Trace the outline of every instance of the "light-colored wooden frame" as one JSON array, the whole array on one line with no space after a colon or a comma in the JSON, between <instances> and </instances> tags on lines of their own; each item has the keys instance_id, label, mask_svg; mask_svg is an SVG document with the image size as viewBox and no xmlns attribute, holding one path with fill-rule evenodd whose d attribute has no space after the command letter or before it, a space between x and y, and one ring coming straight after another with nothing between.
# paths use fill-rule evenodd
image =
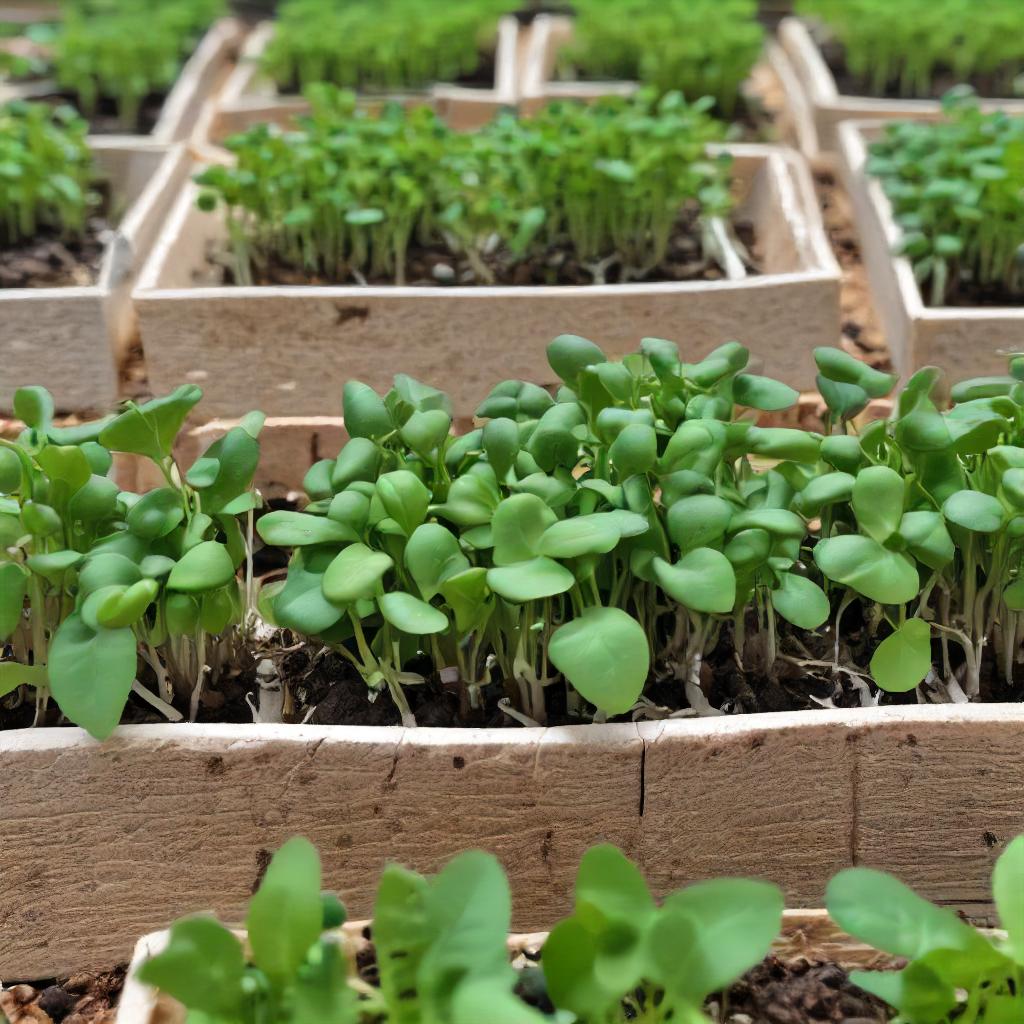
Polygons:
<instances>
[{"instance_id":1,"label":"light-colored wooden frame","mask_svg":"<svg viewBox=\"0 0 1024 1024\"><path fill-rule=\"evenodd\" d=\"M989 917L990 872L1003 845L1024 830L1024 789L1020 785L1024 705L896 707L541 729L422 729L305 726L165 725L122 727L102 746L72 728L0 732L0 978L50 977L125 961L138 936L163 928L184 914L211 909L226 921L238 920L268 854L294 834L307 835L323 854L326 887L338 891L355 917L366 917L379 872L390 859L430 872L468 846L492 850L506 866L517 899L514 928L539 931L568 909L578 858L594 842L614 842L635 859L659 895L700 879L738 874L766 878L784 887L790 907L821 906L827 880L844 866L884 866L933 899Z\"/></svg>"},{"instance_id":2,"label":"light-colored wooden frame","mask_svg":"<svg viewBox=\"0 0 1024 1024\"><path fill-rule=\"evenodd\" d=\"M183 141L190 138L195 130L205 103L222 84L233 63L245 31L241 22L232 18L223 18L210 27L191 56L183 66L177 80L166 97L156 124L144 138L151 142L167 144ZM12 99L46 95L58 88L52 83L0 84L0 103Z\"/></svg>"},{"instance_id":3,"label":"light-colored wooden frame","mask_svg":"<svg viewBox=\"0 0 1024 1024\"><path fill-rule=\"evenodd\" d=\"M677 339L690 359L732 338L748 343L767 372L801 389L814 388L813 348L839 336L839 270L824 233L813 185L805 166L793 152L772 146L732 145L721 148L733 155L740 214L752 220L764 251L765 274L739 281L540 287L195 287L191 281L204 265L208 246L224 240L223 218L196 209L196 185L183 189L134 291L152 388L161 393L188 379L204 386L206 415L234 419L256 406L273 416L337 416L343 383L354 377L387 391L396 372L404 372L447 390L459 415L470 415L496 382L510 377L553 382L544 351L552 338L567 331L591 337L615 357L634 350L644 335Z\"/></svg>"},{"instance_id":4,"label":"light-colored wooden frame","mask_svg":"<svg viewBox=\"0 0 1024 1024\"><path fill-rule=\"evenodd\" d=\"M302 96L280 96L274 84L261 77L259 63L275 31L274 22L264 22L257 26L246 40L236 67L227 79L221 93L207 105L195 136L198 146L218 145L227 137L261 123L272 123L287 127L295 117L307 112L310 107ZM440 83L418 92L366 97L365 103L377 105L390 100L409 105L430 104L454 127L461 130L480 126L494 117L502 108L515 106L518 98L518 64L523 43L523 34L516 17L506 17L499 21L496 44L495 80L491 88L472 88Z\"/></svg>"},{"instance_id":5,"label":"light-colored wooden frame","mask_svg":"<svg viewBox=\"0 0 1024 1024\"><path fill-rule=\"evenodd\" d=\"M776 72L785 97L784 117L801 151L813 163L828 169L833 168L839 145L839 125L848 120L934 120L942 117L941 101L935 100L893 100L843 95L807 23L797 17L788 17L779 24L776 42L769 45L768 61ZM1024 99L994 99L981 102L984 109L1005 109L1024 114Z\"/></svg>"},{"instance_id":6,"label":"light-colored wooden frame","mask_svg":"<svg viewBox=\"0 0 1024 1024\"><path fill-rule=\"evenodd\" d=\"M921 366L936 365L946 371L952 380L984 375L1006 374L1007 353L1024 350L1024 307L952 307L934 308L926 306L909 260L894 253L901 235L880 182L866 172L870 142L882 134L886 121L850 122L839 125L838 171L853 206L857 231L874 301L896 369L905 378Z\"/></svg>"},{"instance_id":7,"label":"light-colored wooden frame","mask_svg":"<svg viewBox=\"0 0 1024 1024\"><path fill-rule=\"evenodd\" d=\"M135 274L152 247L173 200L188 177L189 162L182 146L169 146L135 137L102 136L89 139L98 163L110 184L113 200L126 210L107 248L96 285L53 288L0 289L0 356L8 385L0 396L0 411L10 411L14 388L27 383L40 383L51 389L60 412L106 411L117 398L117 363L137 333L131 295Z\"/></svg>"}]
</instances>

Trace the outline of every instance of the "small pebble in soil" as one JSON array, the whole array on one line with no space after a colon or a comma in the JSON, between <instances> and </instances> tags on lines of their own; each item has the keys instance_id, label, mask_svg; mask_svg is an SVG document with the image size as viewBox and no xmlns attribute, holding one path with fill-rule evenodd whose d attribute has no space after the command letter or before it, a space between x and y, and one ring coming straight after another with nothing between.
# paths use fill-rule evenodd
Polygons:
<instances>
[{"instance_id":1,"label":"small pebble in soil","mask_svg":"<svg viewBox=\"0 0 1024 1024\"><path fill-rule=\"evenodd\" d=\"M455 270L449 265L442 263L436 263L432 269L432 276L440 283L448 284L455 280L456 274Z\"/></svg>"}]
</instances>

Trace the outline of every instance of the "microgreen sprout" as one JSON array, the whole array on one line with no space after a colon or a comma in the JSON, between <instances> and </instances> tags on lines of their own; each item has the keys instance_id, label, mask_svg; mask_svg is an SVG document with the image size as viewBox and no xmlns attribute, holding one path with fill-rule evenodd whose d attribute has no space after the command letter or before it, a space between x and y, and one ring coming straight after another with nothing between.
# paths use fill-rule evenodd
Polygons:
<instances>
[{"instance_id":1,"label":"microgreen sprout","mask_svg":"<svg viewBox=\"0 0 1024 1024\"><path fill-rule=\"evenodd\" d=\"M867 171L880 179L903 234L898 249L912 260L916 276L934 306L943 305L965 286L1001 292L1005 302L1024 302L1024 117L1013 117L1001 112L983 113L970 90L958 89L945 98L945 119L938 122L898 122L888 126L882 139L872 144Z\"/></svg>"},{"instance_id":2,"label":"microgreen sprout","mask_svg":"<svg viewBox=\"0 0 1024 1024\"><path fill-rule=\"evenodd\" d=\"M275 33L262 58L262 68L284 91L321 83L362 90L398 90L454 80L474 72L493 57L498 19L515 5L507 0L451 0L443 4L428 4L418 0L348 0L343 5L331 0L285 0L278 9Z\"/></svg>"},{"instance_id":3,"label":"microgreen sprout","mask_svg":"<svg viewBox=\"0 0 1024 1024\"><path fill-rule=\"evenodd\" d=\"M13 101L0 106L0 242L11 246L29 240L45 229L66 237L78 236L84 230L89 213L100 201L95 189L98 173L87 139L88 126L70 107L20 101Z\"/></svg>"},{"instance_id":4,"label":"microgreen sprout","mask_svg":"<svg viewBox=\"0 0 1024 1024\"><path fill-rule=\"evenodd\" d=\"M698 884L670 895L659 907L638 869L613 846L596 846L584 855L577 874L575 912L554 929L541 951L541 967L512 968L507 947L512 901L507 877L493 855L473 850L460 854L430 879L394 864L381 874L371 927L378 981L369 985L358 972L359 945L352 931L339 930L347 913L334 896L321 893L321 868L315 848L298 837L275 853L246 917L249 958L237 936L210 917L185 918L173 926L167 948L141 965L138 978L182 1002L192 1016L220 1024L283 1024L288 1021L364 1024L410 1022L540 1024L553 1019L595 1024L707 1022L702 1004L764 958L781 927L783 894L769 883L729 878ZM544 992L558 1011L554 1019L527 1004L519 991Z\"/></svg>"},{"instance_id":5,"label":"microgreen sprout","mask_svg":"<svg viewBox=\"0 0 1024 1024\"><path fill-rule=\"evenodd\" d=\"M260 502L251 483L258 459L262 416L254 414L216 443L183 475L171 455L178 431L202 394L187 384L172 394L141 405L129 402L119 414L70 428L54 425L52 397L42 387L18 389L13 410L27 427L16 441L0 440L0 636L12 655L0 663L0 695L34 687L38 722L43 720L51 695L67 718L102 739L116 727L131 691L172 719L182 717L175 705L183 706L194 720L207 676L215 675L236 641L234 626L243 621L253 593L251 549L241 523ZM142 495L121 491L108 476L115 451L151 460L165 479L165 486ZM235 573L245 565L249 584L243 588Z\"/></svg>"},{"instance_id":6,"label":"microgreen sprout","mask_svg":"<svg viewBox=\"0 0 1024 1024\"><path fill-rule=\"evenodd\" d=\"M844 47L846 64L853 75L862 80L872 95L883 96L891 88L904 97L927 97L934 94L934 83L941 73L951 73L955 82L984 76L993 80L992 96L1010 97L1019 94L1024 86L1019 78L1024 71L1024 10L1016 0L903 0L797 0L797 12L822 23Z\"/></svg>"},{"instance_id":7,"label":"microgreen sprout","mask_svg":"<svg viewBox=\"0 0 1024 1024\"><path fill-rule=\"evenodd\" d=\"M591 79L638 80L663 92L680 91L690 102L711 96L718 111L729 118L736 110L743 85L762 49L763 31L757 20L757 4L752 0L626 0L610 5L604 0L575 0L574 42L562 56L565 67Z\"/></svg>"},{"instance_id":8,"label":"microgreen sprout","mask_svg":"<svg viewBox=\"0 0 1024 1024\"><path fill-rule=\"evenodd\" d=\"M142 104L149 95L168 91L205 30L226 7L222 0L163 0L155 5L143 0L118 0L117 4L102 0L68 0L53 45L54 68L59 86L73 94L80 109L90 118L98 112L102 100L111 100L116 106L119 123L126 131L138 131Z\"/></svg>"},{"instance_id":9,"label":"microgreen sprout","mask_svg":"<svg viewBox=\"0 0 1024 1024\"><path fill-rule=\"evenodd\" d=\"M506 114L477 132L456 134L426 107L407 111L393 104L379 114L357 109L354 96L323 85L309 91L313 111L293 133L262 125L228 141L238 164L210 168L200 176L202 209L223 207L240 283L248 283L274 261L335 281L385 276L402 284L412 244L437 244L467 258L484 284L494 277L487 263L496 251L509 262L543 262L551 245L568 241L577 257L599 278L614 263L623 280L641 279L664 259L673 228L685 206L695 206L708 218L729 211L729 159L708 157L706 145L721 138L725 129L698 104L688 106L676 92L657 99L649 92L629 100L610 98L593 105L554 104L530 122Z\"/></svg>"}]
</instances>

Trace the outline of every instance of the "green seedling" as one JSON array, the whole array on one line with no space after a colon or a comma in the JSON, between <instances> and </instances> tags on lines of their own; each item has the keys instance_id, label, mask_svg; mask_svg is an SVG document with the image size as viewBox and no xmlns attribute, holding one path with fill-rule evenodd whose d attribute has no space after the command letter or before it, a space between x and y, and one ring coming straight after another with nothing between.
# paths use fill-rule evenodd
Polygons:
<instances>
[{"instance_id":1,"label":"green seedling","mask_svg":"<svg viewBox=\"0 0 1024 1024\"><path fill-rule=\"evenodd\" d=\"M90 118L96 115L103 101L114 103L118 120L124 131L139 131L142 106L148 96L169 92L186 60L209 25L227 8L222 0L163 0L155 5L144 0L67 0L53 43L53 67L60 87L72 93L80 109Z\"/></svg>"},{"instance_id":2,"label":"green seedling","mask_svg":"<svg viewBox=\"0 0 1024 1024\"><path fill-rule=\"evenodd\" d=\"M926 98L934 94L934 84L941 74L951 72L956 82L978 77L992 78L994 96L1009 97L1021 94L1020 76L1024 69L1024 11L1016 0L988 0L980 4L970 0L902 0L898 5L885 0L798 0L796 12L823 24L844 48L846 65L874 96L884 96L891 88L901 96Z\"/></svg>"},{"instance_id":3,"label":"green seedling","mask_svg":"<svg viewBox=\"0 0 1024 1024\"><path fill-rule=\"evenodd\" d=\"M116 727L131 691L172 719L181 717L174 704L185 704L194 720L206 677L216 671L236 640L233 627L243 621L253 593L250 544L242 525L260 501L251 484L258 459L261 416L254 414L216 443L183 474L171 455L179 429L202 395L196 386L184 386L169 396L138 405L129 402L118 415L71 428L54 425L52 397L42 388L21 388L15 394L14 411L27 427L16 441L0 440L0 577L0 636L11 656L0 663L0 696L27 687L35 690L38 722L51 696L68 719L102 739ZM121 491L108 476L114 453L131 453L156 464L166 485L142 495ZM155 692L139 680L144 666L155 681ZM248 584L243 588L235 572L245 564Z\"/></svg>"},{"instance_id":4,"label":"green seedling","mask_svg":"<svg viewBox=\"0 0 1024 1024\"><path fill-rule=\"evenodd\" d=\"M604 0L576 0L572 6L576 13L573 44L561 55L562 75L578 74L588 79L638 80L663 92L678 91L692 102L708 96L722 115L730 118L737 110L743 84L761 51L764 33L757 20L757 4L752 0L663 0L657 4L646 0L623 0L611 6Z\"/></svg>"},{"instance_id":5,"label":"green seedling","mask_svg":"<svg viewBox=\"0 0 1024 1024\"><path fill-rule=\"evenodd\" d=\"M825 899L830 915L846 932L870 946L910 962L897 971L854 971L850 980L893 1006L898 1013L895 1024L1012 1024L1024 1018L1024 835L1012 841L996 862L992 883L994 900L1007 937L988 938L960 919L951 909L933 906L889 874L865 868L854 868L842 872L830 882Z\"/></svg>"},{"instance_id":6,"label":"green seedling","mask_svg":"<svg viewBox=\"0 0 1024 1024\"><path fill-rule=\"evenodd\" d=\"M1024 197L1020 188L1024 177L1024 118L998 113L984 114L970 91L957 90L945 99L946 120L938 122L899 122L888 126L882 139L872 145L868 171L880 179L902 234L897 250L911 259L917 279L934 307L944 305L966 286L982 291L1000 289L1006 302L1024 301Z\"/></svg>"},{"instance_id":7,"label":"green seedling","mask_svg":"<svg viewBox=\"0 0 1024 1024\"><path fill-rule=\"evenodd\" d=\"M262 57L261 68L283 90L300 90L320 82L358 90L396 90L425 87L435 82L449 82L471 74L493 60L498 19L516 6L509 0L452 0L444 4L426 4L418 0L348 0L344 5L328 0L286 0L278 9L274 35Z\"/></svg>"},{"instance_id":8,"label":"green seedling","mask_svg":"<svg viewBox=\"0 0 1024 1024\"><path fill-rule=\"evenodd\" d=\"M99 176L87 139L88 125L69 107L19 101L0 106L0 243L11 247L30 240L43 231L51 231L65 238L76 238L84 231L89 214L101 201L95 188Z\"/></svg>"},{"instance_id":9,"label":"green seedling","mask_svg":"<svg viewBox=\"0 0 1024 1024\"><path fill-rule=\"evenodd\" d=\"M707 996L724 989L765 956L780 929L783 899L776 886L736 878L702 883L676 893L657 907L636 867L612 846L595 847L584 856L576 881L576 912L554 929L543 948L541 968L512 969L507 948L512 903L507 878L494 856L478 851L463 852L432 879L390 864L380 879L371 927L380 985L370 986L358 977L353 940L337 930L346 914L336 898L321 893L320 859L310 843L297 837L276 852L246 917L249 957L238 937L210 917L189 917L173 925L167 948L141 966L138 978L182 1002L193 1020L217 1024L367 1024L417 1022L424 1024L539 1024L550 1020L597 1024L707 1022L702 1008ZM558 1010L554 1019L529 1006L518 991L545 992Z\"/></svg>"},{"instance_id":10,"label":"green seedling","mask_svg":"<svg viewBox=\"0 0 1024 1024\"><path fill-rule=\"evenodd\" d=\"M729 213L729 158L708 158L706 146L722 137L724 128L699 105L687 105L678 94L607 99L593 105L554 104L530 122L508 114L476 132L454 133L427 107L408 111L394 104L377 113L356 108L355 96L321 85L308 91L313 112L288 133L264 124L228 141L237 165L211 168L199 176L201 209L223 211L233 252L236 282L249 285L270 266L282 264L334 282L382 277L404 284L410 247L416 244L442 248L468 261L479 284L495 280L490 262L543 266L553 246L567 245L598 282L614 267L622 280L642 279L663 261L681 211L696 208L706 219Z\"/></svg>"}]
</instances>

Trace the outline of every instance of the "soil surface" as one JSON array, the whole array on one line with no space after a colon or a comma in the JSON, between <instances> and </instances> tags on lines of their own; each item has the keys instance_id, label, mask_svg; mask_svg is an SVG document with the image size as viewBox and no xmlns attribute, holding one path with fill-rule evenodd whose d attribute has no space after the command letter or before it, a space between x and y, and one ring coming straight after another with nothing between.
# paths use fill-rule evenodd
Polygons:
<instances>
[{"instance_id":1,"label":"soil surface","mask_svg":"<svg viewBox=\"0 0 1024 1024\"><path fill-rule=\"evenodd\" d=\"M123 986L127 965L121 965L111 971L98 974L81 973L66 979L15 985L0 993L0 1010L11 1024L114 1024L115 1008Z\"/></svg>"},{"instance_id":2,"label":"soil surface","mask_svg":"<svg viewBox=\"0 0 1024 1024\"><path fill-rule=\"evenodd\" d=\"M33 241L13 247L0 248L0 288L39 288L93 285L97 282L106 245L111 236L112 226L105 216L89 218L84 235L79 239L63 239L54 231L41 232Z\"/></svg>"},{"instance_id":3,"label":"soil surface","mask_svg":"<svg viewBox=\"0 0 1024 1024\"><path fill-rule=\"evenodd\" d=\"M583 264L567 242L550 247L543 258L528 263L516 260L507 250L497 249L483 258L492 280L488 279L464 258L454 255L444 247L410 249L404 284L419 286L478 285L524 286L537 285L584 285L632 282L656 282L711 281L725 279L725 272L704 252L697 208L687 208L680 214L665 260L646 273L626 275L618 258L595 265ZM392 285L396 283L391 277L363 278L352 273L329 279L278 261L264 269L254 268L255 285L343 285L347 284ZM237 284L231 255L221 247L208 252L208 264L195 283L208 286ZM744 221L733 223L734 242L750 276L757 275L760 258L752 226Z\"/></svg>"},{"instance_id":4,"label":"soil surface","mask_svg":"<svg viewBox=\"0 0 1024 1024\"><path fill-rule=\"evenodd\" d=\"M955 281L945 297L945 301L941 304L941 308L978 307L997 307L1002 308L1024 306L1024 291L1012 291L1001 283L983 285L960 274L955 276ZM931 306L930 282L926 282L920 290L926 305Z\"/></svg>"},{"instance_id":5,"label":"soil surface","mask_svg":"<svg viewBox=\"0 0 1024 1024\"><path fill-rule=\"evenodd\" d=\"M835 79L840 95L847 97L865 97L896 100L919 99L941 99L950 89L965 82L964 78L948 67L939 67L927 90L908 96L902 91L898 78L889 81L881 92L877 91L866 77L853 74L847 65L845 49L841 43L831 39L821 40L817 33L822 53ZM1001 98L1010 98L1014 96L1012 85L1014 79L1023 69L1018 64L1008 64L992 73L974 75L967 78L965 83L972 86L980 97Z\"/></svg>"},{"instance_id":6,"label":"soil surface","mask_svg":"<svg viewBox=\"0 0 1024 1024\"><path fill-rule=\"evenodd\" d=\"M772 955L733 985L724 999L711 1001L706 1008L716 1024L885 1024L891 1018L883 1003L852 985L845 970L835 964L801 961L785 962ZM82 973L66 980L17 985L0 994L0 1007L11 1024L114 1024L115 1009L124 981L125 966L100 975ZM525 1001L546 1013L554 1010L545 992L541 973L532 964L536 954L521 957L518 992ZM360 978L371 986L380 983L372 942L362 949L356 959Z\"/></svg>"},{"instance_id":7,"label":"soil surface","mask_svg":"<svg viewBox=\"0 0 1024 1024\"><path fill-rule=\"evenodd\" d=\"M811 963L804 961L785 963L775 957L769 957L763 963L746 974L730 991L720 1019L724 1024L742 1019L741 1014L753 1024L884 1024L891 1016L884 1004L851 983L846 971L834 964Z\"/></svg>"},{"instance_id":8,"label":"soil surface","mask_svg":"<svg viewBox=\"0 0 1024 1024\"><path fill-rule=\"evenodd\" d=\"M166 98L166 93L154 93L147 96L141 104L138 116L134 124L126 124L119 115L117 105L113 100L106 98L101 99L97 110L89 115L81 109L75 96L69 93L61 93L48 98L53 101L68 103L75 107L90 124L90 134L97 135L150 134L158 121Z\"/></svg>"}]
</instances>

